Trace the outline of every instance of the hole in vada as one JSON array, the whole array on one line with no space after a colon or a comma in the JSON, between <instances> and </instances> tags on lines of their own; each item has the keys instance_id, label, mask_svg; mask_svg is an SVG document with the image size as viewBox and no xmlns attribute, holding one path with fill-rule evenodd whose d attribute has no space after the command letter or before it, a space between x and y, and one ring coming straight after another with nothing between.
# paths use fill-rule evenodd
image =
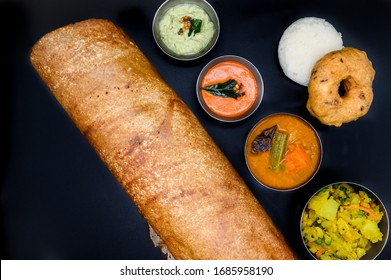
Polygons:
<instances>
[{"instance_id":1,"label":"hole in vada","mask_svg":"<svg viewBox=\"0 0 391 280\"><path fill-rule=\"evenodd\" d=\"M342 80L340 83L339 88L338 86L338 90L339 96L343 98L346 95L347 91L346 86L347 88L346 84L346 80Z\"/></svg>"}]
</instances>

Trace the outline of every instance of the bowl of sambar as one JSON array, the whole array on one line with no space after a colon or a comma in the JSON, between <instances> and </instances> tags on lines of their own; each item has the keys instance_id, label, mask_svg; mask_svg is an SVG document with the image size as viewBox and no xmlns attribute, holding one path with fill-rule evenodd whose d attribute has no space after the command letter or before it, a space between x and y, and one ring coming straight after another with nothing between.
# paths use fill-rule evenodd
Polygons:
<instances>
[{"instance_id":1,"label":"bowl of sambar","mask_svg":"<svg viewBox=\"0 0 391 280\"><path fill-rule=\"evenodd\" d=\"M276 113L268 116L262 119L251 129L246 140L245 147L245 158L248 169L255 179L261 184L271 189L283 191L294 190L308 183L316 174L320 166L323 152L320 137L312 125L302 118L296 115L288 113Z\"/></svg>"}]
</instances>

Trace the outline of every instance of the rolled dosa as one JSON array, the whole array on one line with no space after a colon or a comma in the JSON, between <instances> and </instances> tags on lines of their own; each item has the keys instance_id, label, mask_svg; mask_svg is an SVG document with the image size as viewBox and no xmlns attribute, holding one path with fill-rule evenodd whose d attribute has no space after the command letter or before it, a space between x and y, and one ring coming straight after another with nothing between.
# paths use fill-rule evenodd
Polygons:
<instances>
[{"instance_id":1,"label":"rolled dosa","mask_svg":"<svg viewBox=\"0 0 391 280\"><path fill-rule=\"evenodd\" d=\"M164 242L175 259L295 259L294 255L280 232L241 178L187 106L166 83L133 41L120 28L110 21L98 19L90 19L62 27L47 34L33 46L30 56L32 64L67 113L133 201L142 215Z\"/></svg>"}]
</instances>

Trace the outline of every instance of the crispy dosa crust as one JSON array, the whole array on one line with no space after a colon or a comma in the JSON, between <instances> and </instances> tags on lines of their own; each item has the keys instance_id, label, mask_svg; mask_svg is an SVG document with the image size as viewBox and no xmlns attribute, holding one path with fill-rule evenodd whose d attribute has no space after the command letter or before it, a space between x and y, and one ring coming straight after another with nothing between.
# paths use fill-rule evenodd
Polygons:
<instances>
[{"instance_id":1,"label":"crispy dosa crust","mask_svg":"<svg viewBox=\"0 0 391 280\"><path fill-rule=\"evenodd\" d=\"M107 20L91 19L59 28L46 35L35 44L31 52L31 62L59 102L128 194L144 217L162 239L176 259L293 259L294 255L269 217L232 166L185 104L165 82L136 45L119 27Z\"/></svg>"}]
</instances>

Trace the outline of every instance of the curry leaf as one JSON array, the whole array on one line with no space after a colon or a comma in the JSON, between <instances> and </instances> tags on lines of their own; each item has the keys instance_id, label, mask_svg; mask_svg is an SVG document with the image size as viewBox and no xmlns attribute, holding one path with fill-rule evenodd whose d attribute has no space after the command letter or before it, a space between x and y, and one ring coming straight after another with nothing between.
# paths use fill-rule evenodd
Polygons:
<instances>
[{"instance_id":1,"label":"curry leaf","mask_svg":"<svg viewBox=\"0 0 391 280\"><path fill-rule=\"evenodd\" d=\"M193 32L194 32L194 33L193 37L196 34L201 32L201 30L202 20L198 19L191 19L190 22L191 24L188 35L190 37Z\"/></svg>"},{"instance_id":2,"label":"curry leaf","mask_svg":"<svg viewBox=\"0 0 391 280\"><path fill-rule=\"evenodd\" d=\"M216 96L227 98L232 98L237 99L238 96L237 91L235 87L238 83L234 80L230 78L227 82L215 84L201 88L207 91Z\"/></svg>"}]
</instances>

